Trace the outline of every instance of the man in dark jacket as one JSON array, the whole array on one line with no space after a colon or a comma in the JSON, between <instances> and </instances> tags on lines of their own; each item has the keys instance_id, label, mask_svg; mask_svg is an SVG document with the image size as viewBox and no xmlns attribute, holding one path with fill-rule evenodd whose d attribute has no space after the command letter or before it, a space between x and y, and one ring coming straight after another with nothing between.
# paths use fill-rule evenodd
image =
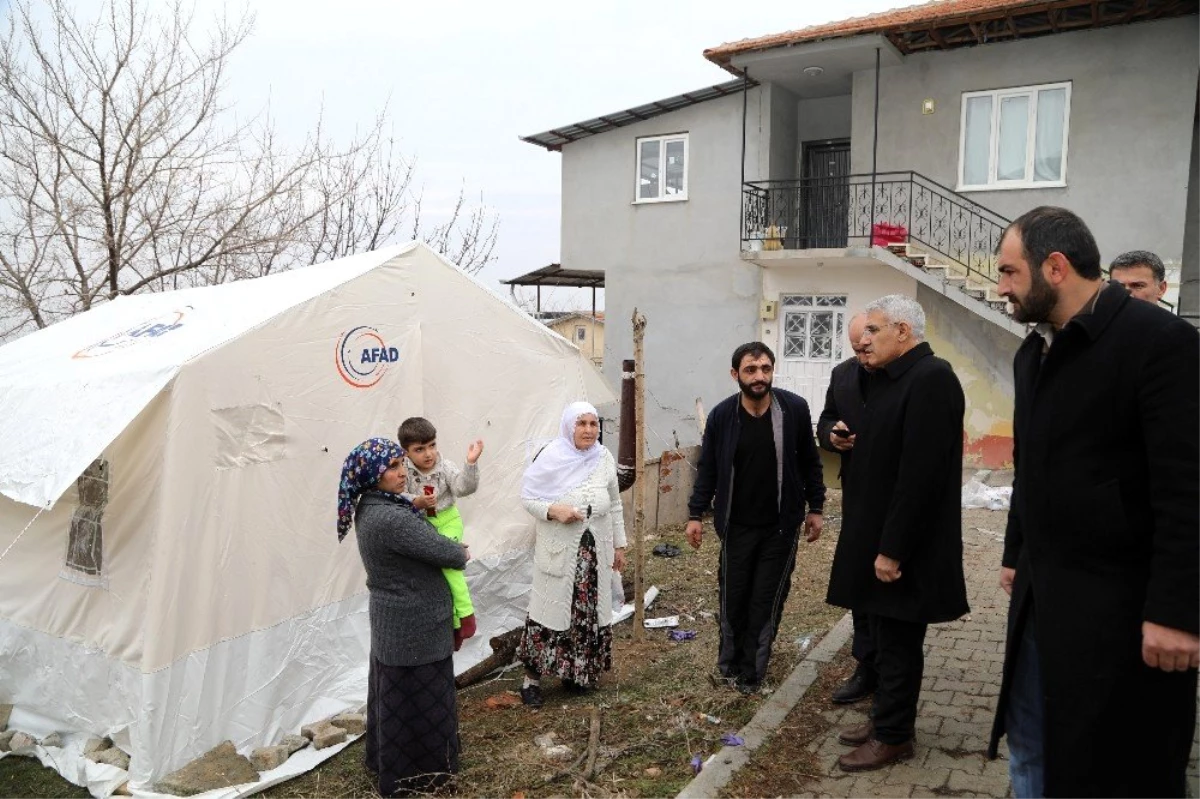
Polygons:
<instances>
[{"instance_id":1,"label":"man in dark jacket","mask_svg":"<svg viewBox=\"0 0 1200 799\"><path fill-rule=\"evenodd\" d=\"M817 440L820 447L839 454L841 463L839 474L844 489L852 457L857 431L861 423L864 406L863 383L870 373L870 368L862 364L865 354L860 344L866 320L866 313L859 313L852 317L847 326L848 336L854 355L836 366L832 371L824 408L817 422ZM873 694L877 683L877 674L874 665L874 648L870 638L869 619L865 613L852 612L853 634L852 653L858 664L853 674L831 694L834 704L848 704L862 700ZM843 502L843 515L847 511Z\"/></svg>"},{"instance_id":2,"label":"man in dark jacket","mask_svg":"<svg viewBox=\"0 0 1200 799\"><path fill-rule=\"evenodd\" d=\"M857 748L838 759L842 770L863 772L913 757L913 735L923 672L923 645L928 624L954 620L968 611L962 562L961 491L964 397L960 384L948 362L936 357L924 338L925 316L922 307L908 296L890 295L870 304L862 344L867 364L874 370L866 382L866 401L858 428L844 495L846 512L832 567L827 602L869 615L879 681L874 698L871 721L840 733L839 741Z\"/></svg>"},{"instance_id":3,"label":"man in dark jacket","mask_svg":"<svg viewBox=\"0 0 1200 799\"><path fill-rule=\"evenodd\" d=\"M825 490L820 459L813 438L810 412L806 400L785 390L772 389L774 354L764 343L754 342L740 346L733 354L731 373L741 391L714 406L707 419L697 477L689 503L688 542L697 549L702 541L701 515L714 506L714 526L722 544L719 565L720 638L717 668L743 693L755 693L766 675L771 649L789 587L802 523L809 543L820 537Z\"/></svg>"},{"instance_id":4,"label":"man in dark jacket","mask_svg":"<svg viewBox=\"0 0 1200 799\"><path fill-rule=\"evenodd\" d=\"M1015 796L1182 796L1195 719L1200 620L1200 424L1200 343L1195 328L1155 305L1132 298L1118 282L1102 282L1098 246L1083 221L1066 209L1040 206L1012 223L1000 242L998 290L1011 301L1017 321L1038 323L1015 356L1014 458L1016 470L1000 582L1011 594L1007 654L989 755L995 757L999 737L1007 733Z\"/></svg>"}]
</instances>

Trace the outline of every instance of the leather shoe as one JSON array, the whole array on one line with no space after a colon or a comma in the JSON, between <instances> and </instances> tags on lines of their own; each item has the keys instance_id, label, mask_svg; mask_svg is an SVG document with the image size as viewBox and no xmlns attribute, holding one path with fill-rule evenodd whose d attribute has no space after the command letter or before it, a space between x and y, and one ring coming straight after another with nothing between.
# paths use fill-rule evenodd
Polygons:
<instances>
[{"instance_id":1,"label":"leather shoe","mask_svg":"<svg viewBox=\"0 0 1200 799\"><path fill-rule=\"evenodd\" d=\"M870 720L860 725L844 729L838 734L837 739L841 744L857 747L871 740L874 735L874 726L873 721Z\"/></svg>"},{"instance_id":2,"label":"leather shoe","mask_svg":"<svg viewBox=\"0 0 1200 799\"><path fill-rule=\"evenodd\" d=\"M875 739L871 739L847 754L839 757L838 762L842 771L853 772L875 770L903 760L911 759L914 755L913 741L909 741L898 745L887 744Z\"/></svg>"},{"instance_id":3,"label":"leather shoe","mask_svg":"<svg viewBox=\"0 0 1200 799\"><path fill-rule=\"evenodd\" d=\"M834 704L848 704L860 701L871 696L875 691L877 683L877 677L873 669L860 663L852 675L832 693L831 699Z\"/></svg>"}]
</instances>

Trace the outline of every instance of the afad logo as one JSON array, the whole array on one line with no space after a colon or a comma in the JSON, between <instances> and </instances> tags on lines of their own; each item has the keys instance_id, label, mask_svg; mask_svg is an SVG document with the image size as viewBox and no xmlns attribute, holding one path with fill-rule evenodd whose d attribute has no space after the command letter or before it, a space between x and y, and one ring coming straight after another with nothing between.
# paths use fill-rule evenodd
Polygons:
<instances>
[{"instance_id":1,"label":"afad logo","mask_svg":"<svg viewBox=\"0 0 1200 799\"><path fill-rule=\"evenodd\" d=\"M359 326L349 330L340 337L335 352L335 358L337 369L343 380L355 388L368 388L374 386L385 374L389 365L399 361L399 353L397 348L387 346L376 329L368 326Z\"/></svg>"},{"instance_id":2,"label":"afad logo","mask_svg":"<svg viewBox=\"0 0 1200 799\"><path fill-rule=\"evenodd\" d=\"M182 309L174 311L146 320L131 328L120 332L82 349L72 355L73 360L102 356L129 347L140 341L157 338L183 326L183 320L187 312L193 310L191 306L186 306Z\"/></svg>"}]
</instances>

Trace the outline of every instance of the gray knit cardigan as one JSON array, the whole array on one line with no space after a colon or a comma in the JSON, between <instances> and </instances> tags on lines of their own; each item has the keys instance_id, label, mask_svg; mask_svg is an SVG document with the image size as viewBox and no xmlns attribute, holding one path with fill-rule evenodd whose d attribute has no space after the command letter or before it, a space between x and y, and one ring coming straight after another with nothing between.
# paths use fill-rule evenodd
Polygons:
<instances>
[{"instance_id":1,"label":"gray knit cardigan","mask_svg":"<svg viewBox=\"0 0 1200 799\"><path fill-rule=\"evenodd\" d=\"M385 665L408 667L439 661L450 656L453 651L452 598L442 568L465 568L466 558L463 546L440 535L428 522L405 507L379 494L365 493L360 500L354 518L359 551L367 573L372 655Z\"/></svg>"}]
</instances>

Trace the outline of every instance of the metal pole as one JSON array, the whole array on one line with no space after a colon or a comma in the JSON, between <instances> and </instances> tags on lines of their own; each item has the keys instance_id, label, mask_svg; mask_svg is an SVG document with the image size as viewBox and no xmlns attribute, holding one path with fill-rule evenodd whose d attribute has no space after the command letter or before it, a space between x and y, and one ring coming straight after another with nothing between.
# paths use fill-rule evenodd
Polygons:
<instances>
[{"instance_id":1,"label":"metal pole","mask_svg":"<svg viewBox=\"0 0 1200 799\"><path fill-rule=\"evenodd\" d=\"M871 190L872 194L871 201L871 212L870 223L868 232L870 244L873 244L876 206L876 184L878 136L879 98L880 70L880 48L876 47L875 71L874 104L873 145Z\"/></svg>"},{"instance_id":2,"label":"metal pole","mask_svg":"<svg viewBox=\"0 0 1200 799\"><path fill-rule=\"evenodd\" d=\"M537 283L536 290L536 310L540 318L541 310L541 285Z\"/></svg>"},{"instance_id":3,"label":"metal pole","mask_svg":"<svg viewBox=\"0 0 1200 799\"><path fill-rule=\"evenodd\" d=\"M593 284L591 288L592 298L592 318L593 322L591 336L591 354L593 362L595 361L596 347L596 334L597 326L596 303L596 288Z\"/></svg>"},{"instance_id":4,"label":"metal pole","mask_svg":"<svg viewBox=\"0 0 1200 799\"><path fill-rule=\"evenodd\" d=\"M744 237L746 232L745 227L745 193L746 171L745 161L746 157L746 130L748 111L748 94L749 78L748 67L743 72L743 114L741 136L741 182L739 189L741 200L740 206L739 229Z\"/></svg>"}]
</instances>

